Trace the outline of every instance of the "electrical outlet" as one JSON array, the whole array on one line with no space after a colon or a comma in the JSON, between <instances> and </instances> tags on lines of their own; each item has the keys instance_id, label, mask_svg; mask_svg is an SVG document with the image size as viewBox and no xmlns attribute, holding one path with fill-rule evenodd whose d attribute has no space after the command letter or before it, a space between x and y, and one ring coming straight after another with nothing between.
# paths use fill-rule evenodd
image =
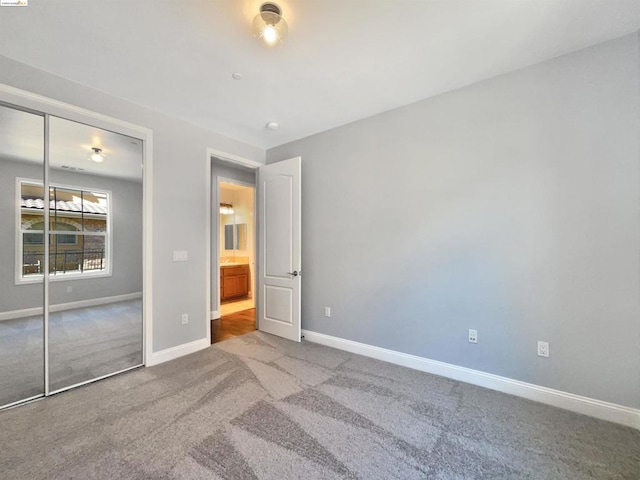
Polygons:
<instances>
[{"instance_id":1,"label":"electrical outlet","mask_svg":"<svg viewBox=\"0 0 640 480\"><path fill-rule=\"evenodd\" d=\"M187 313L183 313L185 314L182 314L182 325L188 324L189 318L187 317L189 317Z\"/></svg>"},{"instance_id":2,"label":"electrical outlet","mask_svg":"<svg viewBox=\"0 0 640 480\"><path fill-rule=\"evenodd\" d=\"M324 312L324 316L327 317L331 317L331 311L330 307L326 306L325 307Z\"/></svg>"},{"instance_id":3,"label":"electrical outlet","mask_svg":"<svg viewBox=\"0 0 640 480\"><path fill-rule=\"evenodd\" d=\"M66 292L68 293L72 293L73 291L73 287L71 286L67 286L66 288Z\"/></svg>"},{"instance_id":4,"label":"electrical outlet","mask_svg":"<svg viewBox=\"0 0 640 480\"><path fill-rule=\"evenodd\" d=\"M477 330L471 329L469 329L468 332L468 341L471 343L478 343L478 339Z\"/></svg>"},{"instance_id":5,"label":"electrical outlet","mask_svg":"<svg viewBox=\"0 0 640 480\"><path fill-rule=\"evenodd\" d=\"M549 357L549 342L539 341L537 343L537 355L543 357Z\"/></svg>"}]
</instances>

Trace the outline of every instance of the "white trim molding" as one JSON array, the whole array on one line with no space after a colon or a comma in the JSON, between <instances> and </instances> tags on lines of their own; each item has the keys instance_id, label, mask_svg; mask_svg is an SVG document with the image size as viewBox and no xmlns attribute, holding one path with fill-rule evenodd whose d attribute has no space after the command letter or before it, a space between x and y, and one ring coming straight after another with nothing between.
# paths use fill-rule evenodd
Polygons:
<instances>
[{"instance_id":1,"label":"white trim molding","mask_svg":"<svg viewBox=\"0 0 640 480\"><path fill-rule=\"evenodd\" d=\"M220 267L219 263L220 259L218 248L212 253L213 244L218 245L219 233L218 229L220 224L219 215L219 181L213 179L211 166L213 158L226 162L231 166L243 166L254 170L264 165L256 161L211 148L206 148L206 177L205 236L206 247L205 258L205 264L206 312L209 316L206 327L207 338L211 337L211 320L220 318L220 302L219 293L212 295L212 271L216 271L219 283ZM212 238L212 230L215 226L215 238ZM257 250L257 243L254 243L254 250ZM253 200L257 203L257 194ZM219 292L219 285L214 291Z\"/></svg>"},{"instance_id":2,"label":"white trim molding","mask_svg":"<svg viewBox=\"0 0 640 480\"><path fill-rule=\"evenodd\" d=\"M152 355L153 324L153 278L152 255L153 241L152 236L153 182L153 130L145 127L34 93L4 84L0 84L0 101L19 106L21 108L37 112L61 117L73 121L93 126L143 140L143 293L143 361Z\"/></svg>"},{"instance_id":3,"label":"white trim molding","mask_svg":"<svg viewBox=\"0 0 640 480\"><path fill-rule=\"evenodd\" d=\"M307 330L301 330L305 340L398 365L460 381L517 396L589 416L635 428L640 430L640 409L628 407L528 383L480 371L379 347L344 339Z\"/></svg>"},{"instance_id":4,"label":"white trim molding","mask_svg":"<svg viewBox=\"0 0 640 480\"><path fill-rule=\"evenodd\" d=\"M114 125L118 127L117 133L121 133L140 138L139 134L148 135L152 135L152 130L117 118L106 115L41 95L4 84L0 84L0 100L25 108L39 112L48 113L52 115L61 116L70 120L81 122L86 121L87 117L91 119L91 125L108 130L113 130ZM129 130L127 132L119 130Z\"/></svg>"},{"instance_id":5,"label":"white trim molding","mask_svg":"<svg viewBox=\"0 0 640 480\"><path fill-rule=\"evenodd\" d=\"M266 164L262 163L230 153L221 151L211 148L207 148L207 153L209 160L213 157L226 162L242 166L255 169Z\"/></svg>"},{"instance_id":6,"label":"white trim molding","mask_svg":"<svg viewBox=\"0 0 640 480\"><path fill-rule=\"evenodd\" d=\"M156 365L205 349L210 346L210 338L205 337L201 339L188 343L165 349L157 352L153 352L147 360L146 365L147 367Z\"/></svg>"},{"instance_id":7,"label":"white trim molding","mask_svg":"<svg viewBox=\"0 0 640 480\"><path fill-rule=\"evenodd\" d=\"M138 299L142 298L142 292L133 292L135 293L124 294L115 296L96 298L60 304L50 305L49 310L50 313L103 305ZM35 307L24 309L4 312L0 312L0 321L5 321L39 315L43 314L43 307Z\"/></svg>"}]
</instances>

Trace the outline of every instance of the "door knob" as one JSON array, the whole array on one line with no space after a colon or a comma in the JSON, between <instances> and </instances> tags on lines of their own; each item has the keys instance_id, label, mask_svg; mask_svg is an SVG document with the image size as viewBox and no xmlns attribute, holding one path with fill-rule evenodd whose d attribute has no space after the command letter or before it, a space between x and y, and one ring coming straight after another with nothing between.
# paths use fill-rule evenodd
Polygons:
<instances>
[{"instance_id":1,"label":"door knob","mask_svg":"<svg viewBox=\"0 0 640 480\"><path fill-rule=\"evenodd\" d=\"M292 276L295 277L302 273L294 270L293 272L287 272L287 274Z\"/></svg>"}]
</instances>

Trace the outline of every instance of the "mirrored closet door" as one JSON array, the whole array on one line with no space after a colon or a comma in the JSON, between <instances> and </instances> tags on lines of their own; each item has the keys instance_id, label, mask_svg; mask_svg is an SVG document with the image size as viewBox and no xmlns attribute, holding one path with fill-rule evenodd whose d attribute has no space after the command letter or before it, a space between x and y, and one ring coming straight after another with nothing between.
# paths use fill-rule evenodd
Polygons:
<instances>
[{"instance_id":1,"label":"mirrored closet door","mask_svg":"<svg viewBox=\"0 0 640 480\"><path fill-rule=\"evenodd\" d=\"M2 230L2 236L15 237L13 242L1 242L9 252L3 253L0 313L0 406L63 390L142 365L143 357L142 278L143 191L142 178L143 140L57 117L27 113L5 106L1 112L9 111L13 117L31 115L29 124L23 119L21 128L14 128L15 138L11 141L21 146L10 151L5 128L0 124L0 173L3 196L12 191L11 197L0 202L0 214L4 226L17 225ZM35 120L39 120L39 138L35 137ZM17 123L5 114L0 121ZM40 164L34 162L39 152ZM34 151L26 152L27 144Z\"/></svg>"},{"instance_id":2,"label":"mirrored closet door","mask_svg":"<svg viewBox=\"0 0 640 480\"><path fill-rule=\"evenodd\" d=\"M44 260L44 231L42 225L44 166L45 122L44 116L0 105L0 365L0 406L12 404L43 395L45 389L43 282ZM20 182L21 178L32 178L36 185L21 191ZM37 221L27 214L29 210L40 211Z\"/></svg>"},{"instance_id":3,"label":"mirrored closet door","mask_svg":"<svg viewBox=\"0 0 640 480\"><path fill-rule=\"evenodd\" d=\"M142 141L116 133L51 116L50 121L49 182L49 388L53 392L142 364Z\"/></svg>"}]
</instances>

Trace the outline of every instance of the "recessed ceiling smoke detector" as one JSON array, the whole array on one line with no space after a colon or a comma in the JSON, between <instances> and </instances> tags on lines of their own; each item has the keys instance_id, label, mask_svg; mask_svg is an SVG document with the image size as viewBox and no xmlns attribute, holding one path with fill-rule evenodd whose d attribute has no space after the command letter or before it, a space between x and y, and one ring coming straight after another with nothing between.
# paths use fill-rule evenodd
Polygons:
<instances>
[{"instance_id":1,"label":"recessed ceiling smoke detector","mask_svg":"<svg viewBox=\"0 0 640 480\"><path fill-rule=\"evenodd\" d=\"M273 3L264 3L260 8L260 13L254 18L252 28L254 36L263 42L268 46L280 46L286 41L288 33L288 27L285 19L281 16L282 12L279 6Z\"/></svg>"}]
</instances>

